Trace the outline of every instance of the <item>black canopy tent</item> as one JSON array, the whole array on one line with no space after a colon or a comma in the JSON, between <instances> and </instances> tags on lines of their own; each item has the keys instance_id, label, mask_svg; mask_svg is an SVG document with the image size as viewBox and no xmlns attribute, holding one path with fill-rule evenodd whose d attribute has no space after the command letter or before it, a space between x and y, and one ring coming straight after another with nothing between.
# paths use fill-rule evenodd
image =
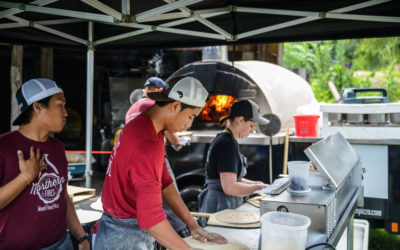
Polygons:
<instances>
[{"instance_id":1,"label":"black canopy tent","mask_svg":"<svg viewBox=\"0 0 400 250\"><path fill-rule=\"evenodd\" d=\"M88 27L85 23L93 20L93 45L98 49L129 48L127 49L166 47L181 47L232 44L263 43L291 41L389 36L400 35L400 2L395 0L374 0L370 1L360 0L309 0L305 1L293 0L154 0L139 1L119 0L41 0L33 1L25 0L18 3L0 1L0 41L16 44L25 44L55 47L73 47L85 49L88 44Z\"/></svg>"},{"instance_id":2,"label":"black canopy tent","mask_svg":"<svg viewBox=\"0 0 400 250\"><path fill-rule=\"evenodd\" d=\"M92 139L93 95L93 66L94 50L111 49L124 49L184 47L231 44L266 43L275 42L393 36L400 36L400 1L382 0L253 0L149 0L143 1L121 0L38 0L34 1L22 0L18 2L0 1L0 42L56 47L87 49L87 108L86 131L86 185L90 187Z\"/></svg>"}]
</instances>

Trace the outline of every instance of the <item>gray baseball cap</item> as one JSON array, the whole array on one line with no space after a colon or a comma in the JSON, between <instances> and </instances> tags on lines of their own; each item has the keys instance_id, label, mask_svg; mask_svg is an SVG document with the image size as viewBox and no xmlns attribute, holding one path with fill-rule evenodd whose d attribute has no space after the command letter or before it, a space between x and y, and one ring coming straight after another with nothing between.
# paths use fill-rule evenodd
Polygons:
<instances>
[{"instance_id":1,"label":"gray baseball cap","mask_svg":"<svg viewBox=\"0 0 400 250\"><path fill-rule=\"evenodd\" d=\"M167 88L164 88L162 92L154 92L148 93L148 97L156 101L168 101L175 100L191 106L200 107L204 107L206 101L209 94L200 81L193 77L189 76L179 76L167 82L168 86Z\"/></svg>"},{"instance_id":2,"label":"gray baseball cap","mask_svg":"<svg viewBox=\"0 0 400 250\"><path fill-rule=\"evenodd\" d=\"M17 90L16 95L16 100L19 107L22 113L13 121L12 125L16 125L19 124L22 114L28 110L28 109L33 103L44 99L55 94L63 92L63 90L53 81L49 79L41 78L35 78L37 79L32 79L26 82Z\"/></svg>"}]
</instances>

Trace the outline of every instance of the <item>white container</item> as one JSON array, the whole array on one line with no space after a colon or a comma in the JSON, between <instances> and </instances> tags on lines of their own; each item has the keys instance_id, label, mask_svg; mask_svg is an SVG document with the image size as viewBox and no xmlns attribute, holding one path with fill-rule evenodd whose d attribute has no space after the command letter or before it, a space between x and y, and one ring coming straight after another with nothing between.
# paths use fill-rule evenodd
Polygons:
<instances>
[{"instance_id":1,"label":"white container","mask_svg":"<svg viewBox=\"0 0 400 250\"><path fill-rule=\"evenodd\" d=\"M262 229L261 234L262 239L261 243L262 247L261 250L304 250L306 246L308 228L311 224L311 220L306 216L301 215L293 213L280 212L276 211L272 211L262 215L260 220Z\"/></svg>"},{"instance_id":2,"label":"white container","mask_svg":"<svg viewBox=\"0 0 400 250\"><path fill-rule=\"evenodd\" d=\"M358 219L354 219L354 223L353 242L353 249L356 250L368 250L369 230L369 222L366 220ZM337 250L347 250L347 228L346 228L341 237L336 247Z\"/></svg>"},{"instance_id":3,"label":"white container","mask_svg":"<svg viewBox=\"0 0 400 250\"><path fill-rule=\"evenodd\" d=\"M288 163L288 170L290 182L290 191L293 192L306 192L310 191L309 184L308 185L309 174L310 162L306 161L291 161L289 162Z\"/></svg>"},{"instance_id":4,"label":"white container","mask_svg":"<svg viewBox=\"0 0 400 250\"><path fill-rule=\"evenodd\" d=\"M308 183L310 187L321 187L329 184L328 178L327 180L320 172L319 172L315 170L310 170L309 173Z\"/></svg>"}]
</instances>

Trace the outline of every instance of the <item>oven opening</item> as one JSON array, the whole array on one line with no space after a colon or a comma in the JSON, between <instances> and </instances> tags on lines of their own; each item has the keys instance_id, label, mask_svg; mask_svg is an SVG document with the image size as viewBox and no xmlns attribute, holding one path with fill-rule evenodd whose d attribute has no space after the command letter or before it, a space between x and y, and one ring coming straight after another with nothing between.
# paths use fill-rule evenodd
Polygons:
<instances>
[{"instance_id":1,"label":"oven opening","mask_svg":"<svg viewBox=\"0 0 400 250\"><path fill-rule=\"evenodd\" d=\"M209 122L219 122L220 118L228 115L229 114L229 110L232 104L238 99L234 97L229 95L216 95L214 96L210 96L209 100L207 101L205 106L201 112L200 116L202 121Z\"/></svg>"}]
</instances>

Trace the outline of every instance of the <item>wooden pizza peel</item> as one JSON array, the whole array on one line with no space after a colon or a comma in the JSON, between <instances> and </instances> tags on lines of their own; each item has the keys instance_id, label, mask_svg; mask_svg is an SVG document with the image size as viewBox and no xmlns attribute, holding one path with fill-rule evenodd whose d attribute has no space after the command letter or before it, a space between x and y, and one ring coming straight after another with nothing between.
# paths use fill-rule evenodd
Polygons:
<instances>
[{"instance_id":1,"label":"wooden pizza peel","mask_svg":"<svg viewBox=\"0 0 400 250\"><path fill-rule=\"evenodd\" d=\"M258 208L260 208L260 203L261 199L265 197L266 196L268 195L261 193L260 193L255 196L246 200L246 202Z\"/></svg>"}]
</instances>

